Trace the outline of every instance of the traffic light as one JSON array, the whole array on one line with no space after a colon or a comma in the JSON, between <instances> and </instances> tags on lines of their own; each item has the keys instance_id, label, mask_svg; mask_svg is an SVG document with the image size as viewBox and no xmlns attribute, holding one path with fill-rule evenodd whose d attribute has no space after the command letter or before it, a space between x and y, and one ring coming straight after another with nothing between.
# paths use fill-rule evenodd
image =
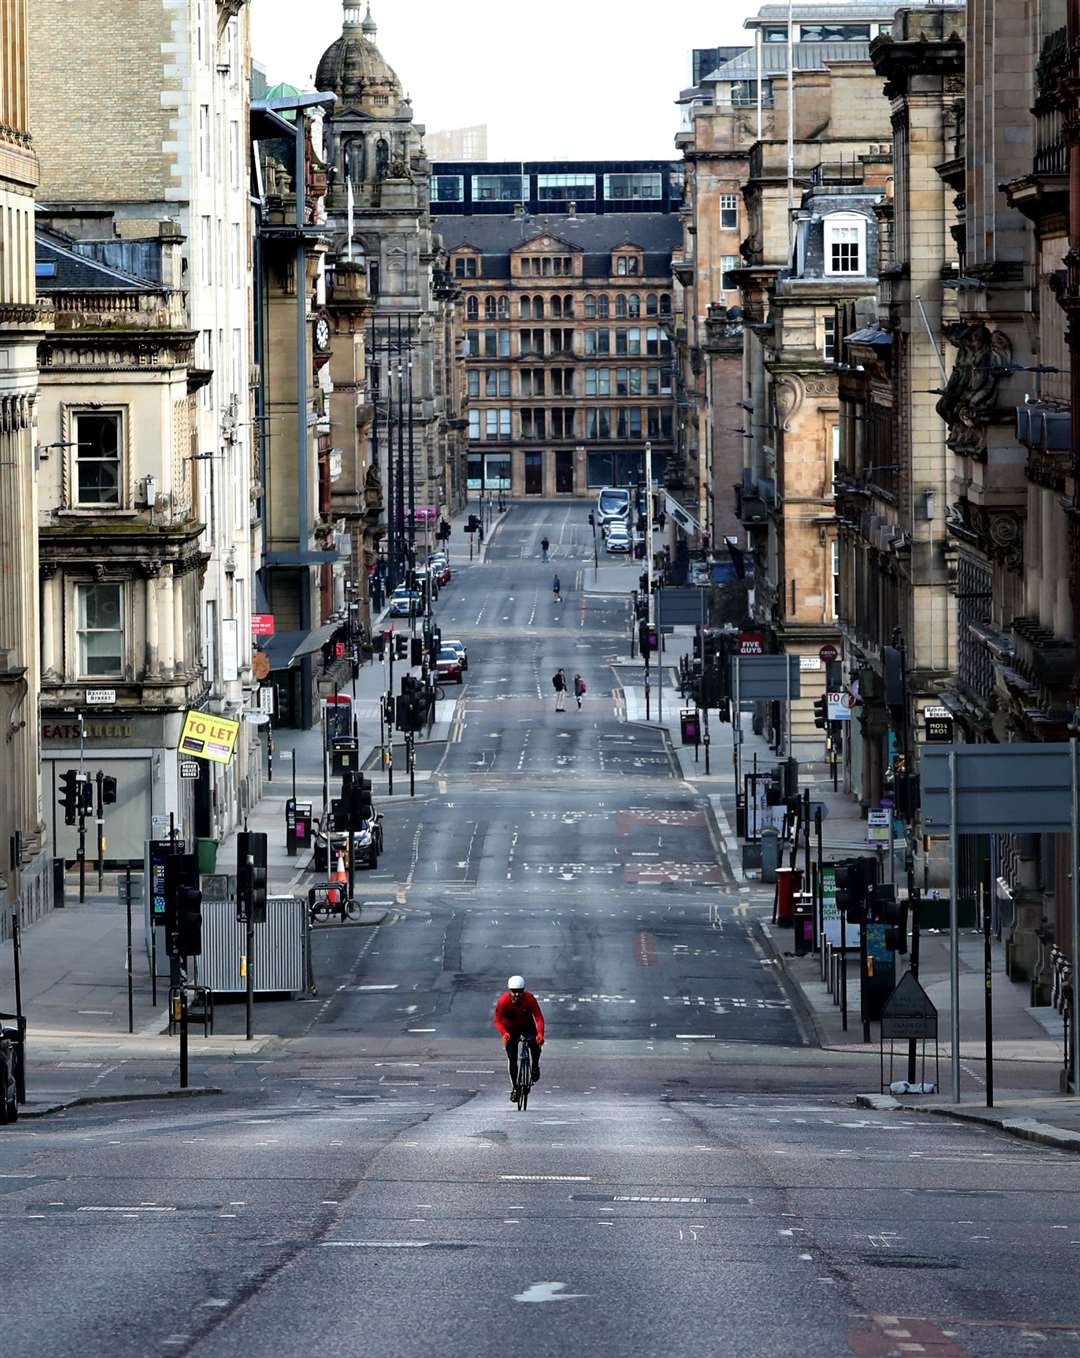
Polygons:
<instances>
[{"instance_id":1,"label":"traffic light","mask_svg":"<svg viewBox=\"0 0 1080 1358\"><path fill-rule=\"evenodd\" d=\"M241 832L238 836L237 892L239 909L237 914L256 923L266 923L267 893L267 835L262 832Z\"/></svg>"},{"instance_id":2,"label":"traffic light","mask_svg":"<svg viewBox=\"0 0 1080 1358\"><path fill-rule=\"evenodd\" d=\"M907 954L907 927L908 905L906 901L898 901L896 897L896 889L894 884L878 884L872 888L872 894L870 910L874 920L885 925L885 942L888 949L903 954Z\"/></svg>"},{"instance_id":3,"label":"traffic light","mask_svg":"<svg viewBox=\"0 0 1080 1358\"><path fill-rule=\"evenodd\" d=\"M172 854L165 860L166 944L169 956L183 958L201 955L201 929L202 925L201 906L202 896L197 856L193 854Z\"/></svg>"},{"instance_id":4,"label":"traffic light","mask_svg":"<svg viewBox=\"0 0 1080 1358\"><path fill-rule=\"evenodd\" d=\"M474 514L469 514L466 524L466 532L471 533L477 531L480 527L480 519Z\"/></svg>"},{"instance_id":5,"label":"traffic light","mask_svg":"<svg viewBox=\"0 0 1080 1358\"><path fill-rule=\"evenodd\" d=\"M58 801L64 812L64 824L72 827L76 824L79 807L79 775L76 769L67 769L61 776L61 793Z\"/></svg>"},{"instance_id":6,"label":"traffic light","mask_svg":"<svg viewBox=\"0 0 1080 1358\"><path fill-rule=\"evenodd\" d=\"M373 654L381 660L384 656L386 644L386 634L380 632L373 634L371 640L371 649Z\"/></svg>"},{"instance_id":7,"label":"traffic light","mask_svg":"<svg viewBox=\"0 0 1080 1358\"><path fill-rule=\"evenodd\" d=\"M101 782L101 794L102 806L115 804L117 797L117 781L115 777L107 775L102 775Z\"/></svg>"},{"instance_id":8,"label":"traffic light","mask_svg":"<svg viewBox=\"0 0 1080 1358\"><path fill-rule=\"evenodd\" d=\"M814 709L814 721L815 727L822 729L826 729L828 724L827 697L824 695L814 699L813 707Z\"/></svg>"},{"instance_id":9,"label":"traffic light","mask_svg":"<svg viewBox=\"0 0 1080 1358\"><path fill-rule=\"evenodd\" d=\"M450 538L452 529L450 523L443 519L440 523L437 534L440 541L446 541Z\"/></svg>"},{"instance_id":10,"label":"traffic light","mask_svg":"<svg viewBox=\"0 0 1080 1358\"><path fill-rule=\"evenodd\" d=\"M898 817L910 826L917 816L920 802L920 780L918 775L906 771L896 773L894 784L895 811Z\"/></svg>"},{"instance_id":11,"label":"traffic light","mask_svg":"<svg viewBox=\"0 0 1080 1358\"><path fill-rule=\"evenodd\" d=\"M643 541L639 541L634 544L633 552L635 560L642 560L645 556L645 544Z\"/></svg>"},{"instance_id":12,"label":"traffic light","mask_svg":"<svg viewBox=\"0 0 1080 1358\"><path fill-rule=\"evenodd\" d=\"M89 775L81 775L78 785L78 811L85 816L93 815L94 809L94 787Z\"/></svg>"},{"instance_id":13,"label":"traffic light","mask_svg":"<svg viewBox=\"0 0 1080 1358\"><path fill-rule=\"evenodd\" d=\"M404 660L408 653L408 644L409 640L404 634L395 634L393 638L394 646L394 658L397 660Z\"/></svg>"},{"instance_id":14,"label":"traffic light","mask_svg":"<svg viewBox=\"0 0 1080 1358\"><path fill-rule=\"evenodd\" d=\"M588 517L588 522L591 527L595 528L595 516L593 512L589 512Z\"/></svg>"},{"instance_id":15,"label":"traffic light","mask_svg":"<svg viewBox=\"0 0 1080 1358\"><path fill-rule=\"evenodd\" d=\"M343 784L343 798L345 823L350 830L357 830L373 815L372 785L370 780L360 773L348 775Z\"/></svg>"},{"instance_id":16,"label":"traffic light","mask_svg":"<svg viewBox=\"0 0 1080 1358\"><path fill-rule=\"evenodd\" d=\"M641 621L639 625L639 639L642 656L658 651L658 635L657 628L646 621Z\"/></svg>"},{"instance_id":17,"label":"traffic light","mask_svg":"<svg viewBox=\"0 0 1080 1358\"><path fill-rule=\"evenodd\" d=\"M835 865L836 899L838 909L845 913L849 922L857 924L866 923L870 898L876 879L876 862L866 857L842 860Z\"/></svg>"},{"instance_id":18,"label":"traffic light","mask_svg":"<svg viewBox=\"0 0 1080 1358\"><path fill-rule=\"evenodd\" d=\"M410 664L414 667L418 667L422 665L424 660L424 642L422 637L412 637L410 640Z\"/></svg>"}]
</instances>

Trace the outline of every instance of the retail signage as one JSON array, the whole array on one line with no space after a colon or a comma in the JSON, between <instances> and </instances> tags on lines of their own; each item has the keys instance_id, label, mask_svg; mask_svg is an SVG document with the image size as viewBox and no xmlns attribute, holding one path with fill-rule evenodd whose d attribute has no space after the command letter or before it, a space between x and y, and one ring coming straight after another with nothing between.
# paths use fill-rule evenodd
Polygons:
<instances>
[{"instance_id":1,"label":"retail signage","mask_svg":"<svg viewBox=\"0 0 1080 1358\"><path fill-rule=\"evenodd\" d=\"M258 637L272 637L275 633L275 624L274 615L268 614L251 614L251 627L252 635Z\"/></svg>"},{"instance_id":2,"label":"retail signage","mask_svg":"<svg viewBox=\"0 0 1080 1358\"><path fill-rule=\"evenodd\" d=\"M835 662L839 657L839 650L833 643L824 643L819 650L819 658L824 662Z\"/></svg>"},{"instance_id":3,"label":"retail signage","mask_svg":"<svg viewBox=\"0 0 1080 1358\"><path fill-rule=\"evenodd\" d=\"M231 762L239 728L237 721L206 712L189 710L186 714L179 745L180 754L227 765Z\"/></svg>"},{"instance_id":4,"label":"retail signage","mask_svg":"<svg viewBox=\"0 0 1080 1358\"><path fill-rule=\"evenodd\" d=\"M746 656L756 656L764 654L764 636L763 632L744 631L739 634L738 645L739 649L738 654Z\"/></svg>"}]
</instances>

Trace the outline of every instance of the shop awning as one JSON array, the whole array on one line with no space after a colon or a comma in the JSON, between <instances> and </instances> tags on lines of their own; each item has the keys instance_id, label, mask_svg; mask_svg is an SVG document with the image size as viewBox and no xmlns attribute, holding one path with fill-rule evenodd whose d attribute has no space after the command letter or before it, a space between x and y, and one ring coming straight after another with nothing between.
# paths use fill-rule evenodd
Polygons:
<instances>
[{"instance_id":1,"label":"shop awning","mask_svg":"<svg viewBox=\"0 0 1080 1358\"><path fill-rule=\"evenodd\" d=\"M270 659L271 670L287 669L304 656L319 651L326 642L331 640L335 632L343 625L339 621L306 631L279 632L264 642L262 649Z\"/></svg>"}]
</instances>

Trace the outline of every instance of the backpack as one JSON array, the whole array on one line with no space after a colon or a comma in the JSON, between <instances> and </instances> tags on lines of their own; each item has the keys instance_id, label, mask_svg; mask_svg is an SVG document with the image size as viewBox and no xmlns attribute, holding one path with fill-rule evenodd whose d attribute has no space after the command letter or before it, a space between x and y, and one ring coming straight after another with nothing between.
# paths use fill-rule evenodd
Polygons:
<instances>
[{"instance_id":1,"label":"backpack","mask_svg":"<svg viewBox=\"0 0 1080 1358\"><path fill-rule=\"evenodd\" d=\"M583 694L587 692L587 687L584 679L579 680L580 688L580 693Z\"/></svg>"},{"instance_id":2,"label":"backpack","mask_svg":"<svg viewBox=\"0 0 1080 1358\"><path fill-rule=\"evenodd\" d=\"M558 673L552 676L552 680L553 688L557 691L559 691L561 686L560 681L560 677Z\"/></svg>"}]
</instances>

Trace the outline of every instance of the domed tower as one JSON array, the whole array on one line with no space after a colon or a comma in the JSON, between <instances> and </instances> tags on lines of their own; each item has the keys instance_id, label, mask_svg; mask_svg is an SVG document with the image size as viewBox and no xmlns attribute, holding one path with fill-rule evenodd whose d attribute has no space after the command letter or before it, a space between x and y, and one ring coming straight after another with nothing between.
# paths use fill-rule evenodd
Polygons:
<instances>
[{"instance_id":1,"label":"domed tower","mask_svg":"<svg viewBox=\"0 0 1080 1358\"><path fill-rule=\"evenodd\" d=\"M343 34L325 51L316 70L316 89L338 95L338 104L329 112L325 126L327 160L333 167L330 210L343 207L347 183L351 179L356 206L381 206L392 200L396 206L408 206L416 193L405 188L423 171L422 128L413 124L413 111L398 77L376 46L377 26L368 5L364 13L354 0L344 0Z\"/></svg>"}]
</instances>

